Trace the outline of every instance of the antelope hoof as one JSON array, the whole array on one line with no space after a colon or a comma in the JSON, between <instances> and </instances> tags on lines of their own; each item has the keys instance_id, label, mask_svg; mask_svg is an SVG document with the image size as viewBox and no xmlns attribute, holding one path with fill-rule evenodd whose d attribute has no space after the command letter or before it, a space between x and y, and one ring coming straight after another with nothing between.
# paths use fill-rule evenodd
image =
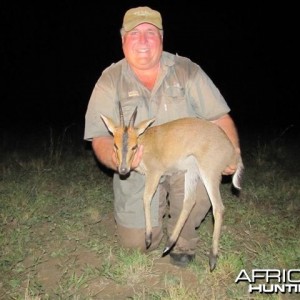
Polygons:
<instances>
[{"instance_id":1,"label":"antelope hoof","mask_svg":"<svg viewBox=\"0 0 300 300\"><path fill-rule=\"evenodd\" d=\"M210 270L211 272L215 269L217 261L217 256L212 253L211 252L209 256L209 260Z\"/></svg>"},{"instance_id":2,"label":"antelope hoof","mask_svg":"<svg viewBox=\"0 0 300 300\"><path fill-rule=\"evenodd\" d=\"M150 246L152 242L152 231L150 234L146 234L145 245L146 243L146 248L147 250Z\"/></svg>"},{"instance_id":3,"label":"antelope hoof","mask_svg":"<svg viewBox=\"0 0 300 300\"><path fill-rule=\"evenodd\" d=\"M163 251L162 257L163 256L165 256L170 250L171 249L167 246L166 246Z\"/></svg>"},{"instance_id":4,"label":"antelope hoof","mask_svg":"<svg viewBox=\"0 0 300 300\"><path fill-rule=\"evenodd\" d=\"M168 253L172 248L174 244L175 243L170 240L168 240L167 245L165 247L163 251L163 255L161 256L165 256L167 253L168 255Z\"/></svg>"}]
</instances>

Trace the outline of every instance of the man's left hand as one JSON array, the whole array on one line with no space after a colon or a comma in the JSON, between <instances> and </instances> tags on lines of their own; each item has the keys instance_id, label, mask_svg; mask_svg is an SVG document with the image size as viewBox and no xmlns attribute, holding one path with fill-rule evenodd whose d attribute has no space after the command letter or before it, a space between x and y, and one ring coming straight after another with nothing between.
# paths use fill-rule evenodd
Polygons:
<instances>
[{"instance_id":1,"label":"man's left hand","mask_svg":"<svg viewBox=\"0 0 300 300\"><path fill-rule=\"evenodd\" d=\"M237 168L237 166L235 165L230 165L226 167L226 168L222 173L222 175L230 175L234 174Z\"/></svg>"}]
</instances>

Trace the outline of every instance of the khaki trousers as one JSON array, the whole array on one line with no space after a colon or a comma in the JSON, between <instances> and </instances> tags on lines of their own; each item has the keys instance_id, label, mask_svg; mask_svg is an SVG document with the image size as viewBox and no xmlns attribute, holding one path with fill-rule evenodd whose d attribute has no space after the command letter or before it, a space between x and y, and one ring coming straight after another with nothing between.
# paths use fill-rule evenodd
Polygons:
<instances>
[{"instance_id":1,"label":"khaki trousers","mask_svg":"<svg viewBox=\"0 0 300 300\"><path fill-rule=\"evenodd\" d=\"M160 183L158 188L159 196L159 226L153 227L152 238L152 244L148 250L152 250L158 247L163 236L163 222L166 218L167 226L167 233L170 235L175 225L181 211L184 197L184 172L178 172L178 173L168 176ZM200 180L197 185L196 193L194 195L196 202L184 226L173 250L175 252L183 252L191 254L194 253L199 239L197 229L208 212L211 206L206 190L202 182ZM145 241L145 228L127 228L117 223L117 231L119 240L122 246L126 248L136 248L146 252Z\"/></svg>"}]
</instances>

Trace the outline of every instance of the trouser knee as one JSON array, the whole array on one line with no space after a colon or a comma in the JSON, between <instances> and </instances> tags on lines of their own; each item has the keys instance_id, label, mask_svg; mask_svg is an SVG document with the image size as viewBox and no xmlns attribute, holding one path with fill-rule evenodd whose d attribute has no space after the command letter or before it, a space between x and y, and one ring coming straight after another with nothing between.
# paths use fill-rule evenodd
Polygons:
<instances>
[{"instance_id":1,"label":"trouser knee","mask_svg":"<svg viewBox=\"0 0 300 300\"><path fill-rule=\"evenodd\" d=\"M188 249L195 250L199 237L196 229L201 223L210 209L211 205L210 201L203 183L199 181L196 187L196 191L190 196L194 198L195 204L190 213L182 229L179 237L177 241L176 246L183 249ZM184 174L179 173L169 178L164 184L164 186L167 190L170 203L170 218L168 224L168 233L170 236L173 231L182 210L183 201L185 194L184 190L185 186L184 180L185 180Z\"/></svg>"},{"instance_id":2,"label":"trouser knee","mask_svg":"<svg viewBox=\"0 0 300 300\"><path fill-rule=\"evenodd\" d=\"M119 241L121 245L125 248L134 249L138 249L143 252L151 250L157 248L163 236L162 229L163 228L157 227L153 227L152 232L152 242L149 248L147 249L146 250L145 237L145 229L143 228L128 228L123 226L119 224L117 224L117 232Z\"/></svg>"}]
</instances>

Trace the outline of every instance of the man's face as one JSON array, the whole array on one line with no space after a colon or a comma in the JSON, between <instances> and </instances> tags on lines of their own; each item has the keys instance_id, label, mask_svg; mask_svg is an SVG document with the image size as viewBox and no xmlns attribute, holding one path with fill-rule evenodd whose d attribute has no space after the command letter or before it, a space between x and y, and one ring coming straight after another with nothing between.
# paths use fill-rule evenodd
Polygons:
<instances>
[{"instance_id":1,"label":"man's face","mask_svg":"<svg viewBox=\"0 0 300 300\"><path fill-rule=\"evenodd\" d=\"M162 40L162 36L158 28L151 24L146 23L142 23L130 31L125 33L122 39L123 52L126 58L130 65L137 69L144 70L150 69L158 64L161 56L163 46Z\"/></svg>"}]
</instances>

